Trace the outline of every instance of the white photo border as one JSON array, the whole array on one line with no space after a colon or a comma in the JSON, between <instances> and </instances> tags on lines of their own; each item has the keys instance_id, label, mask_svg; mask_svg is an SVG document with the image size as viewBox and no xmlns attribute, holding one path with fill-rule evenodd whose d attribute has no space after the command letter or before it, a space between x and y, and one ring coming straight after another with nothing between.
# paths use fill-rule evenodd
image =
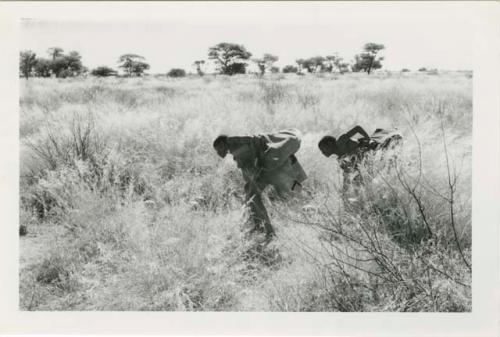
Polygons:
<instances>
[{"instance_id":1,"label":"white photo border","mask_svg":"<svg viewBox=\"0 0 500 337\"><path fill-rule=\"evenodd\" d=\"M496 2L384 2L390 9L411 10L412 6L422 6L430 8L445 7L451 10L459 7L470 10L470 19L476 28L474 44L475 56L473 78L473 176L472 228L473 306L471 313L327 313L207 312L28 312L18 310L19 286L18 246L19 190L19 91L18 67L20 19L27 18L78 20L138 20L161 19L163 8L177 4L157 2L6 2L0 3L0 109L1 113L0 138L0 334L103 334L248 335L281 335L390 336L497 336L499 318L498 273L500 207L500 5ZM224 6L219 3L197 3L202 6ZM371 2L352 2L353 5L371 6ZM242 6L249 4L234 2L229 5ZM275 6L284 6L287 2L275 2ZM186 3L176 3L180 6L190 6Z\"/></svg>"}]
</instances>

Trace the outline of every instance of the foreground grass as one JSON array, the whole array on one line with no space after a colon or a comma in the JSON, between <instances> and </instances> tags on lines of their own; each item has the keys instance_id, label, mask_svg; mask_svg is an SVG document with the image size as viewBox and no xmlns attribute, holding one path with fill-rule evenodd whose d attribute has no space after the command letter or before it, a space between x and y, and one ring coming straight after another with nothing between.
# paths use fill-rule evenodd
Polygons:
<instances>
[{"instance_id":1,"label":"foreground grass","mask_svg":"<svg viewBox=\"0 0 500 337\"><path fill-rule=\"evenodd\" d=\"M32 79L22 83L21 110L21 225L27 226L29 235L21 238L20 308L24 310L133 310L288 311L470 311L471 175L470 165L472 111L470 75L462 73L438 75L306 76L188 78L179 80L160 78L122 79ZM267 204L279 237L263 251L245 236L245 210L242 206L242 178L230 157L222 161L214 154L210 143L219 133L250 134L285 128L296 127L305 134L298 156L309 176L302 195L287 202L276 200L271 190ZM406 139L393 169L384 168L384 161L374 157L371 177L355 202L343 203L338 192L341 176L336 161L322 157L315 144L325 134L337 135L357 123L372 131L377 127L399 127Z\"/></svg>"}]
</instances>

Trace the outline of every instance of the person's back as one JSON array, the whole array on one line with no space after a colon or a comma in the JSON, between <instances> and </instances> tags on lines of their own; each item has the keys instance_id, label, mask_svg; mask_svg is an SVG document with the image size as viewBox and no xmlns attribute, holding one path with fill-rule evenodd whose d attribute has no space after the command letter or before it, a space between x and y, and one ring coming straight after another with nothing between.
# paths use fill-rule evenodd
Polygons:
<instances>
[{"instance_id":1,"label":"person's back","mask_svg":"<svg viewBox=\"0 0 500 337\"><path fill-rule=\"evenodd\" d=\"M344 134L337 139L331 136L326 136L322 138L318 145L322 153L328 157L335 153L344 174L344 191L350 184L360 185L362 181L360 173L360 166L368 152L381 150L385 150L397 145L402 140L402 136L397 129L388 130L377 128L371 136L360 126L356 126ZM353 137L359 133L362 137L358 138Z\"/></svg>"},{"instance_id":2,"label":"person's back","mask_svg":"<svg viewBox=\"0 0 500 337\"><path fill-rule=\"evenodd\" d=\"M299 150L301 142L301 136L299 131L295 129L287 129L274 133L260 136L266 145L265 149L259 158L260 166L262 170L260 179L268 184L272 185L280 195L284 195L301 187L302 182L308 177L294 154Z\"/></svg>"},{"instance_id":3,"label":"person's back","mask_svg":"<svg viewBox=\"0 0 500 337\"><path fill-rule=\"evenodd\" d=\"M303 169L294 154L299 150L301 141L300 138L300 131L293 129L286 129L275 133L252 136L236 136L227 138L228 150L232 155L238 166L241 170L246 181L257 180L274 186L276 190L280 193L294 190L296 186L301 184L307 177Z\"/></svg>"},{"instance_id":4,"label":"person's back","mask_svg":"<svg viewBox=\"0 0 500 337\"><path fill-rule=\"evenodd\" d=\"M214 142L214 147L219 155L224 158L227 153L231 153L238 166L241 170L245 181L245 191L247 202L250 207L250 217L257 230L261 222L266 232L266 237L270 238L274 233L273 229L261 198L261 194L267 185L272 185L279 195L283 196L298 189L307 177L294 154L300 149L300 131L293 129L287 129L275 133L253 136L219 136Z\"/></svg>"}]
</instances>

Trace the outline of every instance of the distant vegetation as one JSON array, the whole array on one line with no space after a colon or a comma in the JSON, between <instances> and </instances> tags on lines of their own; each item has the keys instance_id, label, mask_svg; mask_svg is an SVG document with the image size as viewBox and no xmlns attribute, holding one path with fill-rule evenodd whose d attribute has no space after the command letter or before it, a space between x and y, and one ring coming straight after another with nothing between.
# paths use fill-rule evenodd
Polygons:
<instances>
[{"instance_id":1,"label":"distant vegetation","mask_svg":"<svg viewBox=\"0 0 500 337\"><path fill-rule=\"evenodd\" d=\"M245 62L253 55L249 52L248 52L244 46L239 44L222 42L210 48L208 54L208 58L214 61L220 74L231 75L238 74L242 74L246 73L246 67L249 65Z\"/></svg>"},{"instance_id":2,"label":"distant vegetation","mask_svg":"<svg viewBox=\"0 0 500 337\"><path fill-rule=\"evenodd\" d=\"M140 76L144 74L145 70L147 70L151 67L145 61L144 63L145 58L139 55L133 54L125 54L120 57L118 62L120 63L119 67L123 69L125 73L129 76Z\"/></svg>"},{"instance_id":3,"label":"distant vegetation","mask_svg":"<svg viewBox=\"0 0 500 337\"><path fill-rule=\"evenodd\" d=\"M176 68L172 68L167 74L167 76L172 77L185 77L186 75L186 71L184 69Z\"/></svg>"},{"instance_id":4,"label":"distant vegetation","mask_svg":"<svg viewBox=\"0 0 500 337\"><path fill-rule=\"evenodd\" d=\"M205 74L202 68L205 65L205 61L203 60L196 60L193 64L196 68L197 73L199 76L203 76Z\"/></svg>"},{"instance_id":5,"label":"distant vegetation","mask_svg":"<svg viewBox=\"0 0 500 337\"><path fill-rule=\"evenodd\" d=\"M334 73L343 74L349 72L365 72L369 74L374 70L382 68L383 57L378 54L385 49L385 45L374 43L366 43L363 48L363 52L355 55L352 62L347 62L336 53L324 56L319 55L311 57L296 59L296 65L287 65L282 68L282 73L296 73L300 75L304 73ZM73 50L66 55L61 47L53 47L46 50L50 58L41 58L29 50L21 51L20 56L20 76L27 78L32 77L56 77L60 78L87 75L89 70L82 64L80 54ZM224 75L246 74L248 70L249 62L253 62L256 66L260 75L263 76L267 73L276 73L281 70L274 64L279 60L279 56L268 53L264 53L261 57L251 58L252 54L241 44L225 42L221 42L209 48L208 53L208 60L213 62L217 73ZM142 55L127 53L119 57L117 66L123 70L123 76L130 77L139 77L145 75L150 66ZM120 75L111 67L103 65L90 71L90 75L101 77ZM198 76L203 76L205 72L204 67L208 64L205 60L199 59L192 62Z\"/></svg>"},{"instance_id":6,"label":"distant vegetation","mask_svg":"<svg viewBox=\"0 0 500 337\"><path fill-rule=\"evenodd\" d=\"M352 67L352 72L363 71L369 74L374 70L382 68L381 62L384 58L377 55L386 47L382 44L370 43L366 43L363 48L365 52L355 55L355 61Z\"/></svg>"},{"instance_id":7,"label":"distant vegetation","mask_svg":"<svg viewBox=\"0 0 500 337\"><path fill-rule=\"evenodd\" d=\"M267 71L273 72L272 70L276 68L272 65L279 60L279 57L271 54L265 53L262 58L255 58L251 60L258 66L260 73L262 77L265 73Z\"/></svg>"},{"instance_id":8,"label":"distant vegetation","mask_svg":"<svg viewBox=\"0 0 500 337\"><path fill-rule=\"evenodd\" d=\"M285 66L284 66L282 71L284 72L282 73L296 73L298 72L298 68L296 66L292 65L287 65Z\"/></svg>"},{"instance_id":9,"label":"distant vegetation","mask_svg":"<svg viewBox=\"0 0 500 337\"><path fill-rule=\"evenodd\" d=\"M101 66L96 68L91 71L91 75L99 77L104 77L113 76L117 75L117 71L109 67L105 66Z\"/></svg>"},{"instance_id":10,"label":"distant vegetation","mask_svg":"<svg viewBox=\"0 0 500 337\"><path fill-rule=\"evenodd\" d=\"M343 59L337 55L329 55L324 57L322 56L317 56L305 59L300 59L296 60L298 67L299 72L305 71L309 73L324 72L337 72L341 74L348 72L349 68L349 64L343 61Z\"/></svg>"},{"instance_id":11,"label":"distant vegetation","mask_svg":"<svg viewBox=\"0 0 500 337\"><path fill-rule=\"evenodd\" d=\"M67 55L63 53L63 49L56 47L48 48L49 59L37 57L36 54L31 51L20 51L20 75L26 78L33 77L48 77L53 76L61 78L77 76L87 72L87 68L82 65L80 53L71 50Z\"/></svg>"}]
</instances>

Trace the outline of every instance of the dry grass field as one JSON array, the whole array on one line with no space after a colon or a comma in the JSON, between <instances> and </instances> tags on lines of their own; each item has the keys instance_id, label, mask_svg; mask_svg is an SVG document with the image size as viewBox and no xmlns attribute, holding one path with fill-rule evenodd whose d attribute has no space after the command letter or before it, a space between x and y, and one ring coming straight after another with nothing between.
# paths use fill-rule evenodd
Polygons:
<instances>
[{"instance_id":1,"label":"dry grass field","mask_svg":"<svg viewBox=\"0 0 500 337\"><path fill-rule=\"evenodd\" d=\"M471 311L471 185L472 81L470 73L454 72L436 74L379 72L369 76L365 74L328 75L212 76L173 79L164 77L116 78L28 79L21 82L20 113L21 162L20 205L20 226L28 231L20 239L20 310L281 311ZM278 238L262 250L244 235L246 214L243 205L243 180L230 155L222 161L212 149L212 140L220 133L240 135L265 132L290 127L298 128L304 135L297 157L309 176L300 195L287 201L277 199L270 189L264 198ZM344 203L340 191L342 176L336 159L323 157L315 145L324 134L338 135L358 123L370 133L378 127L398 127L405 138L392 165L374 155L364 173L370 176L356 200Z\"/></svg>"}]
</instances>

